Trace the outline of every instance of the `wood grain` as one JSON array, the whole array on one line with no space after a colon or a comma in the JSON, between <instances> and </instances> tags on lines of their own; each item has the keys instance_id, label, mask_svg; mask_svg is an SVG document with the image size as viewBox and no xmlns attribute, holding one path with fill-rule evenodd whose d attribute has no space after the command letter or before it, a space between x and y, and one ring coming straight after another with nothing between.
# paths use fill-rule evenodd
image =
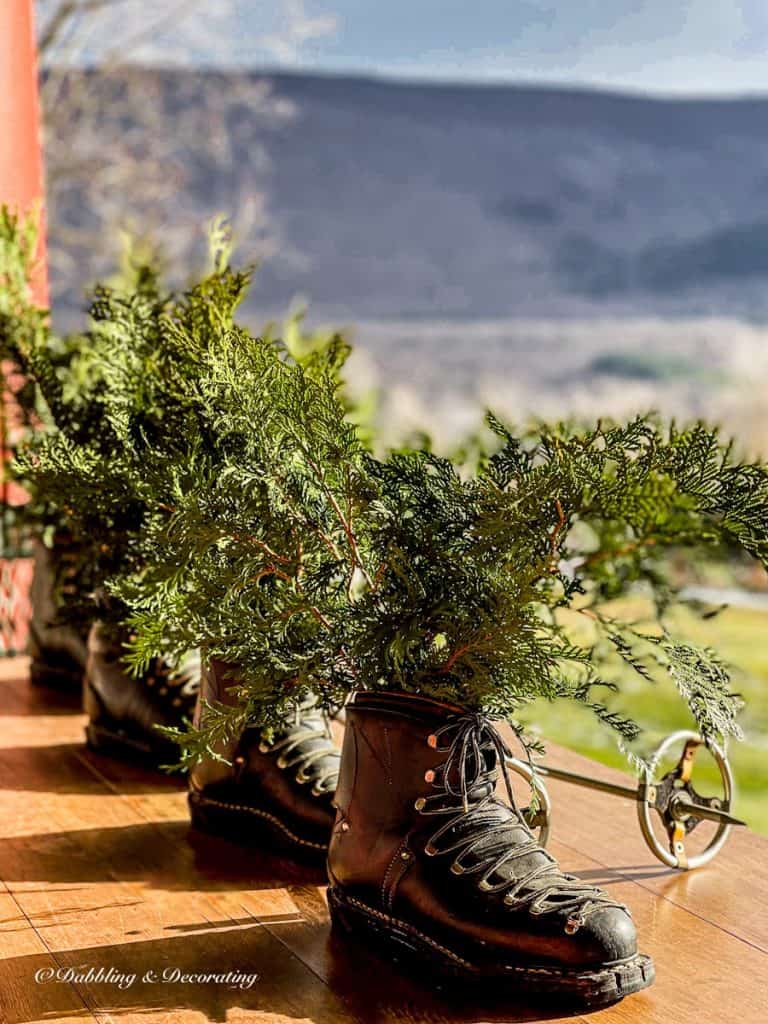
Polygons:
<instances>
[{"instance_id":1,"label":"wood grain","mask_svg":"<svg viewBox=\"0 0 768 1024\"><path fill-rule=\"evenodd\" d=\"M0 1021L4 1024L76 1021L189 1024L207 1021L298 1022L453 1022L558 1020L557 1011L465 990L442 990L330 932L321 872L190 830L183 782L93 754L82 747L83 723L76 698L31 687L24 679L24 664L0 665ZM763 1024L768 1004L768 842L749 833L734 836L718 859L700 872L684 875L669 871L653 860L640 837L631 803L553 782L553 851L570 870L601 883L632 908L645 950L656 959L658 979L654 988L588 1018L611 1024L689 1024L720 1021ZM213 980L204 985L161 979L163 968L222 975L234 971L259 975L249 990ZM560 749L549 756L563 767L622 777ZM70 969L81 972L69 981L39 983L37 972ZM107 980L84 975L88 967L113 973Z\"/></svg>"}]
</instances>

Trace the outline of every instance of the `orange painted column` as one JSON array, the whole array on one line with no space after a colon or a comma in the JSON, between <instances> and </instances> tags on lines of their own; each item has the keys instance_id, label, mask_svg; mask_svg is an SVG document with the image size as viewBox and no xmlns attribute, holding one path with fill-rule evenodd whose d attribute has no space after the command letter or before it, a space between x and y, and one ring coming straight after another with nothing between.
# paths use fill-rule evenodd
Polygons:
<instances>
[{"instance_id":1,"label":"orange painted column","mask_svg":"<svg viewBox=\"0 0 768 1024\"><path fill-rule=\"evenodd\" d=\"M48 289L45 256L44 186L39 101L37 57L32 0L0 0L0 202L24 215L36 207L41 217L37 266L31 283L36 301L42 306L48 306ZM21 651L25 649L29 611L28 592L32 569L31 561L12 550L16 541L2 528L0 559L0 655ZM13 393L18 383L5 366L6 386L0 388L0 420L5 443L0 443L0 503L7 507L25 501L24 491L6 480L2 465L15 423Z\"/></svg>"},{"instance_id":2,"label":"orange painted column","mask_svg":"<svg viewBox=\"0 0 768 1024\"><path fill-rule=\"evenodd\" d=\"M44 195L43 166L41 140L37 57L32 0L0 0L0 202L26 213L35 204L39 204L41 212ZM34 284L36 297L42 306L48 304L47 277L44 260L44 221L41 225L41 242L39 268Z\"/></svg>"}]
</instances>

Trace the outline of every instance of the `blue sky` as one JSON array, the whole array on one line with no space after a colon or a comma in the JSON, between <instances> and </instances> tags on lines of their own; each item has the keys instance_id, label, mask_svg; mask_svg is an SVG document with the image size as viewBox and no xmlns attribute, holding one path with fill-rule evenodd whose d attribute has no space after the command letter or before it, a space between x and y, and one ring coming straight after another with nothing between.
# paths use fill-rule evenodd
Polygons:
<instances>
[{"instance_id":1,"label":"blue sky","mask_svg":"<svg viewBox=\"0 0 768 1024\"><path fill-rule=\"evenodd\" d=\"M170 21L141 43L140 56L151 60L192 59L197 63L232 64L337 71L363 71L411 78L565 82L647 90L662 93L728 94L750 92L768 93L768 0L202 0L195 13L190 0L180 7L172 0L126 0L147 11L171 11ZM178 21L185 21L190 43L183 58L180 54ZM102 34L114 42L113 29Z\"/></svg>"}]
</instances>

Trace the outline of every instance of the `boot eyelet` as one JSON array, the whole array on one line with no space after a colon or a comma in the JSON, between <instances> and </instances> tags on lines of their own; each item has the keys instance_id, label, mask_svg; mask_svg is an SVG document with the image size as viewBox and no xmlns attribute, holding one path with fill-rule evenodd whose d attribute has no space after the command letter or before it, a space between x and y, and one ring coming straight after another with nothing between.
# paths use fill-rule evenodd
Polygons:
<instances>
[{"instance_id":1,"label":"boot eyelet","mask_svg":"<svg viewBox=\"0 0 768 1024\"><path fill-rule=\"evenodd\" d=\"M424 780L428 783L434 782L436 775L435 770L429 769L431 770L427 770L424 776Z\"/></svg>"},{"instance_id":2,"label":"boot eyelet","mask_svg":"<svg viewBox=\"0 0 768 1024\"><path fill-rule=\"evenodd\" d=\"M465 869L459 863L455 862L451 864L450 870L453 874L458 875L462 875L465 873Z\"/></svg>"},{"instance_id":3,"label":"boot eyelet","mask_svg":"<svg viewBox=\"0 0 768 1024\"><path fill-rule=\"evenodd\" d=\"M421 812L426 805L426 799L422 797L415 800L414 806L415 810Z\"/></svg>"},{"instance_id":4,"label":"boot eyelet","mask_svg":"<svg viewBox=\"0 0 768 1024\"><path fill-rule=\"evenodd\" d=\"M268 743L265 743L263 739L259 745L259 754L268 754L271 748Z\"/></svg>"},{"instance_id":5,"label":"boot eyelet","mask_svg":"<svg viewBox=\"0 0 768 1024\"><path fill-rule=\"evenodd\" d=\"M278 768L283 769L287 768L288 766L287 762L283 756L278 757L276 764Z\"/></svg>"},{"instance_id":6,"label":"boot eyelet","mask_svg":"<svg viewBox=\"0 0 768 1024\"><path fill-rule=\"evenodd\" d=\"M434 734L430 734L427 739L427 743L429 747L433 749L437 749L438 737Z\"/></svg>"},{"instance_id":7,"label":"boot eyelet","mask_svg":"<svg viewBox=\"0 0 768 1024\"><path fill-rule=\"evenodd\" d=\"M301 770L295 775L295 780L298 784L303 785L310 781L309 777Z\"/></svg>"},{"instance_id":8,"label":"boot eyelet","mask_svg":"<svg viewBox=\"0 0 768 1024\"><path fill-rule=\"evenodd\" d=\"M433 847L429 842L425 847L424 850L425 855L431 857L437 855L438 850Z\"/></svg>"},{"instance_id":9,"label":"boot eyelet","mask_svg":"<svg viewBox=\"0 0 768 1024\"><path fill-rule=\"evenodd\" d=\"M487 892L491 891L494 887L484 879L480 879L477 883L477 887L480 891Z\"/></svg>"}]
</instances>

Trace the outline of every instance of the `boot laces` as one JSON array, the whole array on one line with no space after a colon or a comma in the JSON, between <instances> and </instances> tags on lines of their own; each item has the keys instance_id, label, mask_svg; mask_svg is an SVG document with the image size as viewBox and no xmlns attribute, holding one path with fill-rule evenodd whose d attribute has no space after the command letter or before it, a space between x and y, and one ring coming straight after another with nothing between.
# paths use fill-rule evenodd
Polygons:
<instances>
[{"instance_id":1,"label":"boot laces","mask_svg":"<svg viewBox=\"0 0 768 1024\"><path fill-rule=\"evenodd\" d=\"M156 687L155 692L171 701L173 706L182 708L182 713L193 708L199 692L201 675L199 651L192 651L187 654L175 668L162 658L157 658L152 661L149 671L142 677L146 686Z\"/></svg>"},{"instance_id":2,"label":"boot laces","mask_svg":"<svg viewBox=\"0 0 768 1024\"><path fill-rule=\"evenodd\" d=\"M503 895L504 904L513 909L527 909L530 914L567 913L566 932L573 935L592 912L608 907L628 908L612 899L603 891L561 871L555 859L540 846L517 805L505 759L513 755L488 716L475 712L455 718L434 732L429 743L439 752L447 753L446 759L431 776L438 793L418 800L415 808L423 815L443 816L448 818L428 839L425 850L428 855L453 854L451 870L456 875L479 874L478 887L483 892ZM503 778L509 806L494 797L499 767ZM511 876L500 872L500 868L514 866ZM441 737L450 742L441 747Z\"/></svg>"},{"instance_id":3,"label":"boot laces","mask_svg":"<svg viewBox=\"0 0 768 1024\"><path fill-rule=\"evenodd\" d=\"M200 654L198 650L192 650L185 655L175 670L168 672L168 685L178 689L181 697L194 701L199 693L201 686L201 665Z\"/></svg>"},{"instance_id":4,"label":"boot laces","mask_svg":"<svg viewBox=\"0 0 768 1024\"><path fill-rule=\"evenodd\" d=\"M317 796L335 791L338 779L339 752L333 741L328 716L316 709L314 700L309 699L295 709L293 724L277 735L271 743L262 738L260 749L264 752L270 751L279 754L277 764L280 769L297 768L296 781L302 784L312 781L312 793ZM333 763L327 764L327 758L333 758Z\"/></svg>"}]
</instances>

